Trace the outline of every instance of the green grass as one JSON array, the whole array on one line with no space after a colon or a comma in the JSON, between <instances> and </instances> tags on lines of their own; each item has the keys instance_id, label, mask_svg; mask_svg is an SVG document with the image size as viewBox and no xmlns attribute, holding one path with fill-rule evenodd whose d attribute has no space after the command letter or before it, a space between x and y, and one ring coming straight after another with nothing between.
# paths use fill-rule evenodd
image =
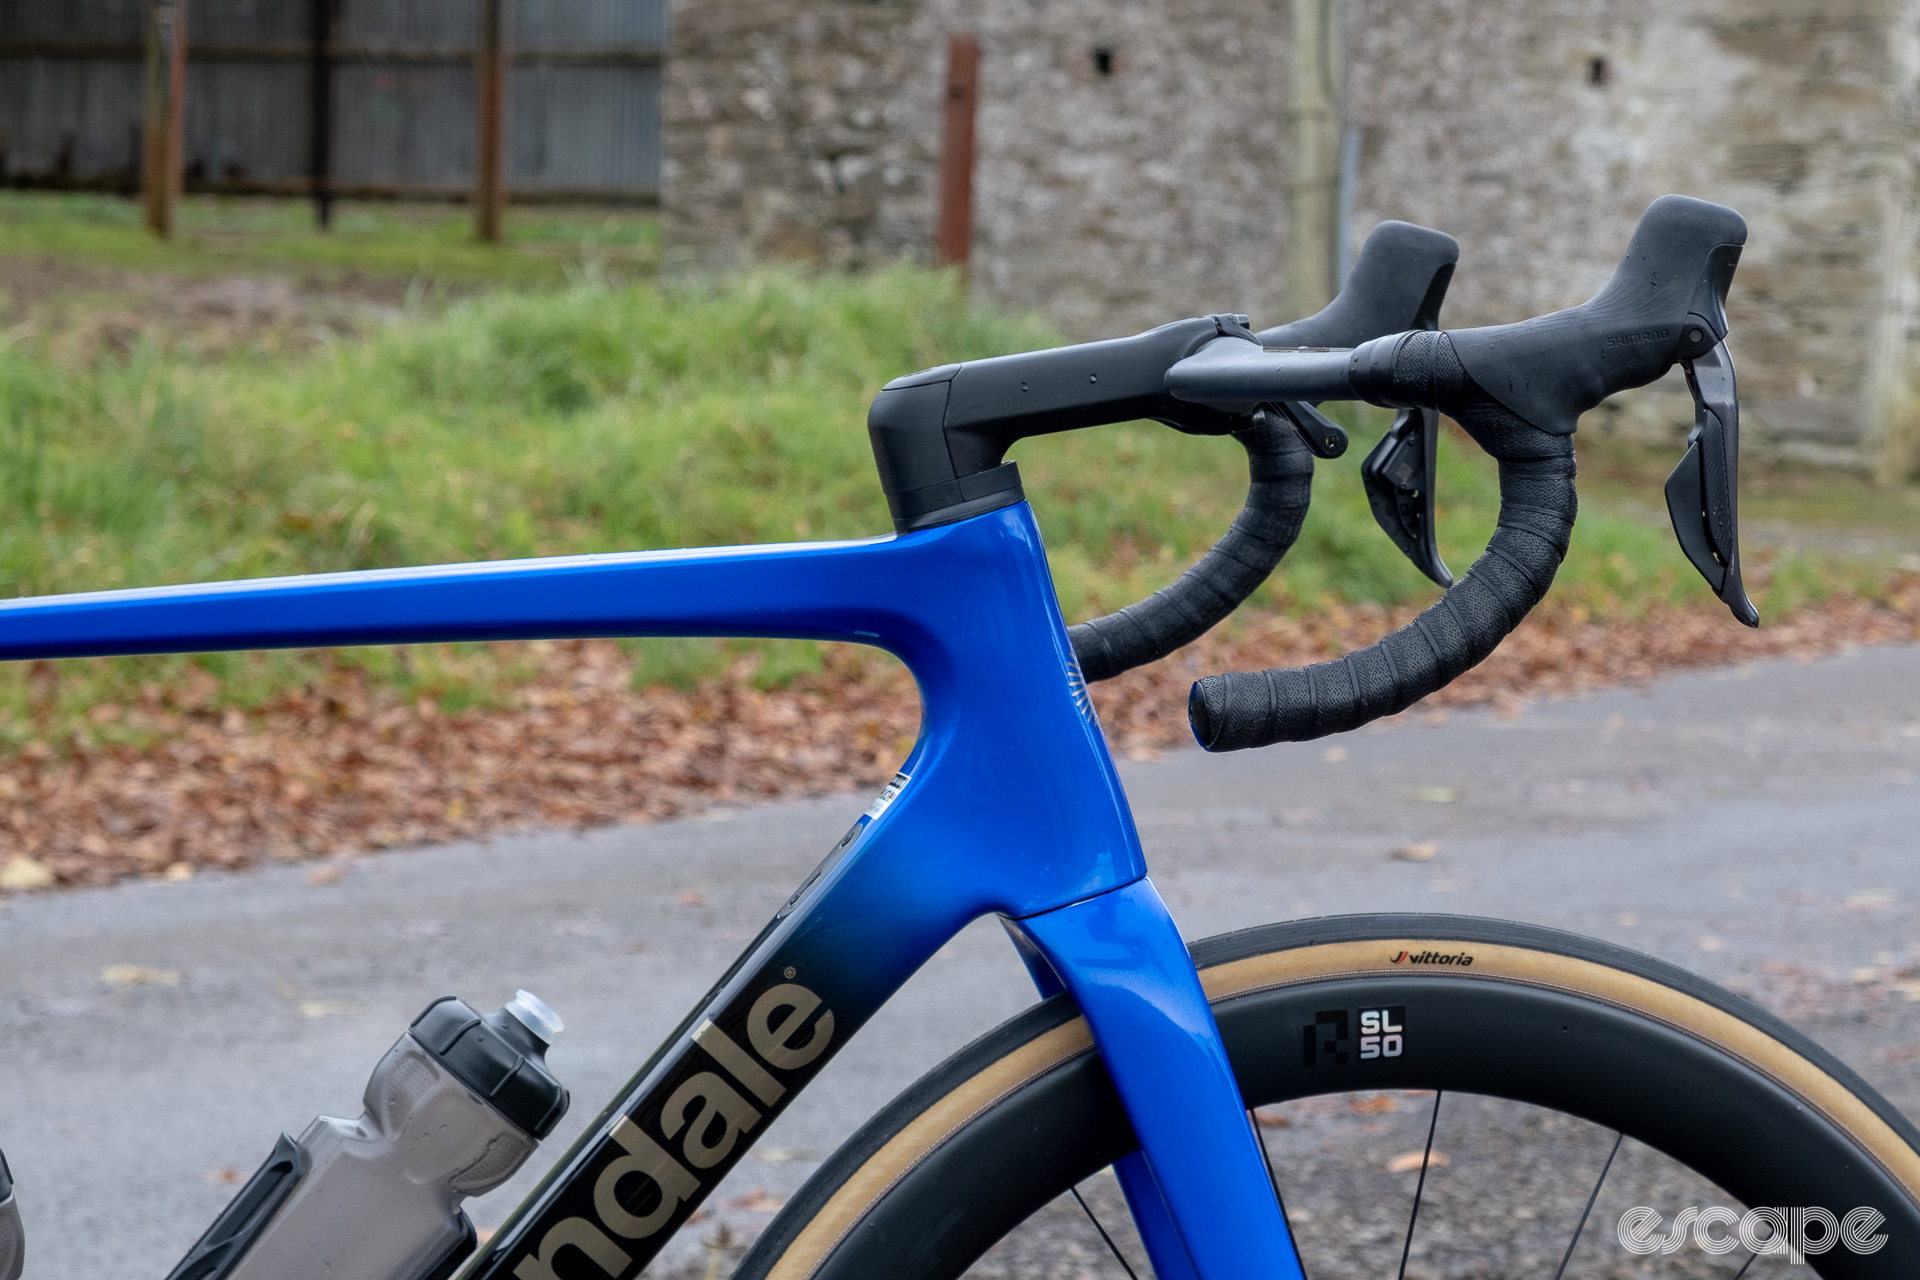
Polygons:
<instances>
[{"instance_id":1,"label":"green grass","mask_svg":"<svg viewBox=\"0 0 1920 1280\"><path fill-rule=\"evenodd\" d=\"M380 277L456 284L554 285L580 275L649 274L659 265L658 219L642 212L514 207L509 213L503 246L488 246L475 241L471 211L458 205L338 203L329 234L316 234L311 206L301 201L196 196L182 200L172 241L160 242L145 231L140 204L111 196L0 192L0 252L183 275L290 274L325 283Z\"/></svg>"},{"instance_id":2,"label":"green grass","mask_svg":"<svg viewBox=\"0 0 1920 1280\"><path fill-rule=\"evenodd\" d=\"M1806 533L1829 532L1867 538L1886 537L1910 546L1920 543L1920 484L1882 485L1857 472L1750 454L1741 464L1740 514L1743 520L1784 523ZM1677 452L1617 440L1603 441L1584 441L1583 494L1590 491L1604 502L1629 505L1636 502L1659 504L1661 483L1677 459Z\"/></svg>"},{"instance_id":3,"label":"green grass","mask_svg":"<svg viewBox=\"0 0 1920 1280\"><path fill-rule=\"evenodd\" d=\"M0 334L0 594L25 595L198 580L589 551L872 536L890 528L863 431L865 405L883 381L909 369L1057 342L1039 321L969 307L952 277L904 267L853 277L773 269L721 279L620 283L579 271L565 287L496 291L402 318L293 362L245 349L216 360L171 351L151 335L131 351L63 364L44 338ZM1245 491L1245 458L1233 444L1136 424L1025 442L1016 448L1070 618L1116 607L1163 585L1228 525ZM520 650L449 646L418 649L101 661L0 667L0 742L69 741L92 708L198 686L197 704L254 706L347 664L383 684L454 707L511 698ZM1356 443L1345 459L1320 465L1306 534L1254 606L1310 610L1344 602L1419 602L1435 595L1374 526L1358 484L1358 462L1386 419L1370 410L1345 410ZM1661 527L1594 503L1584 512L1554 596L1596 617L1707 594ZM1498 500L1490 464L1453 431L1442 444L1440 541L1457 573L1489 536ZM759 682L774 685L819 665L815 646L691 641L641 644L640 681L684 684L712 676L750 649ZM44 252L110 253L144 266L227 249L156 247L103 201L98 224L31 231ZM1771 610L1873 575L1798 556L1774 566ZM398 254L439 252L438 272L470 251L447 226L366 232ZM276 262L321 261L335 249L248 225ZM286 209L245 213L260 223L297 216ZM0 250L21 251L22 239L7 227Z\"/></svg>"}]
</instances>

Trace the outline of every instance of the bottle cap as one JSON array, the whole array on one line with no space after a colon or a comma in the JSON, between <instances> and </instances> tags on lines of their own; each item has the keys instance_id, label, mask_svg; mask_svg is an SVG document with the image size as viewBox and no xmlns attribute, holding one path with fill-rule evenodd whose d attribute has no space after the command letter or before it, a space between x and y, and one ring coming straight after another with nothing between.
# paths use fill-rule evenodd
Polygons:
<instances>
[{"instance_id":1,"label":"bottle cap","mask_svg":"<svg viewBox=\"0 0 1920 1280\"><path fill-rule=\"evenodd\" d=\"M549 1043L562 1027L559 1017L535 996L523 991L506 1006L483 1017L463 1001L450 996L435 1001L411 1024L411 1035L418 1044L511 1123L537 1139L546 1136L568 1108L569 1096L543 1060Z\"/></svg>"},{"instance_id":2,"label":"bottle cap","mask_svg":"<svg viewBox=\"0 0 1920 1280\"><path fill-rule=\"evenodd\" d=\"M514 999L506 1004L505 1011L512 1015L534 1035L549 1046L564 1028L564 1023L555 1011L532 993L523 989L517 990Z\"/></svg>"}]
</instances>

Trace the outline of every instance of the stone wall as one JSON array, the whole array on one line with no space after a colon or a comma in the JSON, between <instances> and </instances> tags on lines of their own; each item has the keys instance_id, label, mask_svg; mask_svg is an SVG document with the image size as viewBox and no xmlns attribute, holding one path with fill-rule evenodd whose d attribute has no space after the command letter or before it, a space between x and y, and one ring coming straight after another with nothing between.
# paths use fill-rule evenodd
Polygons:
<instances>
[{"instance_id":1,"label":"stone wall","mask_svg":"<svg viewBox=\"0 0 1920 1280\"><path fill-rule=\"evenodd\" d=\"M932 122L934 52L911 39L911 4L791 0L701 0L676 4L664 117L663 207L669 248L678 255L725 262L744 256L819 259L860 266L878 256L924 256L929 239L938 165L938 138Z\"/></svg>"},{"instance_id":2,"label":"stone wall","mask_svg":"<svg viewBox=\"0 0 1920 1280\"><path fill-rule=\"evenodd\" d=\"M1284 218L1285 8L1271 0L1189 0L1154 4L1093 0L705 0L678 8L667 106L665 204L670 244L698 258L800 254L856 264L879 256L926 256L936 210L947 35L965 29L981 43L972 277L977 291L1003 305L1041 308L1076 337L1123 332L1201 311L1240 310L1278 319Z\"/></svg>"},{"instance_id":3,"label":"stone wall","mask_svg":"<svg viewBox=\"0 0 1920 1280\"><path fill-rule=\"evenodd\" d=\"M1350 63L1347 120L1363 131L1353 235L1390 216L1438 226L1461 239L1464 254L1444 318L1451 325L1508 321L1584 300L1608 277L1639 213L1658 194L1679 190L1739 207L1752 227L1731 306L1750 436L1757 445L1847 464L1898 459L1913 437L1908 368L1916 333L1915 101L1920 98L1920 0L1346 0ZM929 253L935 210L946 35L965 29L982 45L972 276L976 292L999 305L1042 308L1071 336L1115 334L1203 310L1244 310L1266 324L1283 318L1290 101L1288 0L703 0L678 7L667 95L665 209L674 252L705 260L794 255L852 264ZM1644 433L1683 430L1690 416L1677 378L1610 411L1598 422Z\"/></svg>"},{"instance_id":4,"label":"stone wall","mask_svg":"<svg viewBox=\"0 0 1920 1280\"><path fill-rule=\"evenodd\" d=\"M1350 0L1353 116L1364 131L1355 230L1387 216L1422 221L1457 234L1464 248L1445 318L1450 325L1502 322L1583 301L1607 279L1644 205L1663 192L1682 191L1741 209L1751 229L1729 306L1749 437L1757 444L1835 462L1858 462L1882 446L1874 432L1895 417L1912 322L1913 6L1905 0L1429 0ZM1611 416L1641 430L1690 421L1677 372L1660 396L1629 398Z\"/></svg>"}]
</instances>

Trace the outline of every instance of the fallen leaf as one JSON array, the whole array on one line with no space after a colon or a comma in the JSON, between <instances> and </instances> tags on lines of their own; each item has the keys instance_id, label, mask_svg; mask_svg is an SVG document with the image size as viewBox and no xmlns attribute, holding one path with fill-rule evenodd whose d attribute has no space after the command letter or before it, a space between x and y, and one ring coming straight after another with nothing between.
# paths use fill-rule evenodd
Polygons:
<instances>
[{"instance_id":1,"label":"fallen leaf","mask_svg":"<svg viewBox=\"0 0 1920 1280\"><path fill-rule=\"evenodd\" d=\"M208 1171L204 1174L205 1181L218 1185L232 1185L240 1181L243 1175L241 1170L233 1166L222 1166Z\"/></svg>"},{"instance_id":2,"label":"fallen leaf","mask_svg":"<svg viewBox=\"0 0 1920 1280\"><path fill-rule=\"evenodd\" d=\"M1397 1101L1393 1096L1383 1093L1365 1097L1357 1097L1349 1100L1348 1106L1351 1111L1360 1114L1372 1114L1394 1112L1399 1109Z\"/></svg>"},{"instance_id":3,"label":"fallen leaf","mask_svg":"<svg viewBox=\"0 0 1920 1280\"><path fill-rule=\"evenodd\" d=\"M1391 1173L1403 1173L1419 1170L1422 1166L1423 1151L1415 1150L1396 1155L1386 1163L1385 1169ZM1438 1150L1432 1152L1427 1162L1427 1168L1445 1167L1450 1163L1450 1158Z\"/></svg>"},{"instance_id":4,"label":"fallen leaf","mask_svg":"<svg viewBox=\"0 0 1920 1280\"><path fill-rule=\"evenodd\" d=\"M303 1017L316 1020L334 1016L350 1016L361 1012L361 1006L349 1002L330 1000L302 1000L299 1005Z\"/></svg>"},{"instance_id":5,"label":"fallen leaf","mask_svg":"<svg viewBox=\"0 0 1920 1280\"><path fill-rule=\"evenodd\" d=\"M121 990L140 985L175 986L181 982L180 971L152 968L131 964L110 964L99 970L99 977L102 982Z\"/></svg>"},{"instance_id":6,"label":"fallen leaf","mask_svg":"<svg viewBox=\"0 0 1920 1280\"><path fill-rule=\"evenodd\" d=\"M781 1163L818 1160L822 1158L822 1152L806 1148L777 1146L773 1147L755 1149L755 1157L764 1163Z\"/></svg>"},{"instance_id":7,"label":"fallen leaf","mask_svg":"<svg viewBox=\"0 0 1920 1280\"><path fill-rule=\"evenodd\" d=\"M1263 1128L1287 1128L1292 1126L1292 1119L1276 1108L1262 1108L1255 1111L1256 1123Z\"/></svg>"},{"instance_id":8,"label":"fallen leaf","mask_svg":"<svg viewBox=\"0 0 1920 1280\"><path fill-rule=\"evenodd\" d=\"M338 883L345 875L345 867L337 862L311 869L304 877L304 882L309 885L316 886L328 885Z\"/></svg>"},{"instance_id":9,"label":"fallen leaf","mask_svg":"<svg viewBox=\"0 0 1920 1280\"><path fill-rule=\"evenodd\" d=\"M755 1187L743 1195L732 1198L725 1202L725 1207L759 1213L775 1213L785 1205L785 1198L770 1194L765 1188Z\"/></svg>"},{"instance_id":10,"label":"fallen leaf","mask_svg":"<svg viewBox=\"0 0 1920 1280\"><path fill-rule=\"evenodd\" d=\"M1413 862L1423 862L1430 861L1436 856L1438 847L1436 842L1427 841L1396 847L1390 851L1390 855L1395 859Z\"/></svg>"},{"instance_id":11,"label":"fallen leaf","mask_svg":"<svg viewBox=\"0 0 1920 1280\"><path fill-rule=\"evenodd\" d=\"M223 683L194 663L177 682L147 682L114 721L136 725L146 745L80 752L31 740L0 762L0 802L30 805L36 845L9 847L68 885L103 885L185 860L200 869L349 855L379 844L418 845L533 827L576 828L697 816L785 797L878 787L891 777L914 743L920 708L912 678L895 661L849 646L779 688L759 689L744 667L687 689L666 687L613 640L567 640L439 653L497 696L459 712L430 706L346 663L321 656L309 684L279 689L231 725L210 718ZM1545 601L1488 659L1412 709L1404 719L1442 722L1452 708L1579 696L1604 685L1639 685L1664 672L1744 665L1771 656L1804 659L1846 647L1920 641L1920 559L1867 596L1839 592L1756 631L1729 633L1711 600L1651 607L1632 620L1596 621L1575 605ZM1255 612L1235 633L1210 632L1188 650L1194 668L1227 671L1298 665L1339 656L1409 622L1418 606L1356 605L1298 616ZM1188 663L1139 667L1089 690L1102 727L1118 751L1187 746ZM1599 735L1655 729L1615 715ZM1785 898L1810 904L1838 901L1839 894ZM1920 736L1920 721L1899 728L1905 742ZM0 853L0 891L11 863Z\"/></svg>"},{"instance_id":12,"label":"fallen leaf","mask_svg":"<svg viewBox=\"0 0 1920 1280\"><path fill-rule=\"evenodd\" d=\"M675 903L685 906L700 907L707 905L707 898L705 892L690 889L681 891L675 895Z\"/></svg>"},{"instance_id":13,"label":"fallen leaf","mask_svg":"<svg viewBox=\"0 0 1920 1280\"><path fill-rule=\"evenodd\" d=\"M55 880L54 873L41 863L25 856L15 856L0 867L0 890L21 891L41 889L51 886Z\"/></svg>"}]
</instances>

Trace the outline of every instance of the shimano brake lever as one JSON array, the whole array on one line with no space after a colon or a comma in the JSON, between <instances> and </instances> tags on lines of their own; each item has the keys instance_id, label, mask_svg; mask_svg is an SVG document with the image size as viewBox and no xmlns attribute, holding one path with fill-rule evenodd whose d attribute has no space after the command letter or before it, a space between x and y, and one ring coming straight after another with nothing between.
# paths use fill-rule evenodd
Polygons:
<instances>
[{"instance_id":1,"label":"shimano brake lever","mask_svg":"<svg viewBox=\"0 0 1920 1280\"><path fill-rule=\"evenodd\" d=\"M1361 475L1375 519L1390 539L1422 573L1444 588L1452 585L1455 578L1439 556L1434 525L1434 492L1439 414L1428 408L1404 408L1362 464Z\"/></svg>"},{"instance_id":2,"label":"shimano brake lever","mask_svg":"<svg viewBox=\"0 0 1920 1280\"><path fill-rule=\"evenodd\" d=\"M1669 515L1682 550L1737 619L1749 627L1758 627L1758 612L1745 593L1740 570L1737 521L1738 427L1738 384L1724 339L1696 359L1681 361L1696 408L1696 422L1689 436L1687 452L1665 484Z\"/></svg>"}]
</instances>

